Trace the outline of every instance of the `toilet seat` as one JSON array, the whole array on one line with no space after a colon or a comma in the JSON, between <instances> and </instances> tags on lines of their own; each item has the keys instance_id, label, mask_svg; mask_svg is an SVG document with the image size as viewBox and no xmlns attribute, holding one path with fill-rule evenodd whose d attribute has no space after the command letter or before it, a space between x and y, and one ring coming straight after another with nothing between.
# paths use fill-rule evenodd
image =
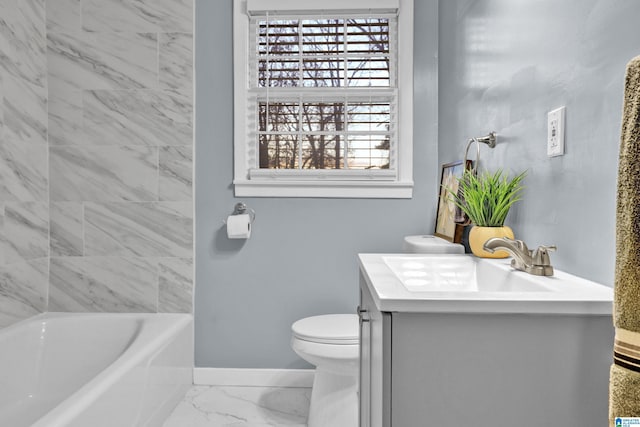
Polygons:
<instances>
[{"instance_id":1,"label":"toilet seat","mask_svg":"<svg viewBox=\"0 0 640 427\"><path fill-rule=\"evenodd\" d=\"M301 340L324 344L343 345L357 345L359 342L359 327L358 316L354 314L332 314L330 315L324 315L308 317L297 321L292 325L292 330L294 337Z\"/></svg>"}]
</instances>

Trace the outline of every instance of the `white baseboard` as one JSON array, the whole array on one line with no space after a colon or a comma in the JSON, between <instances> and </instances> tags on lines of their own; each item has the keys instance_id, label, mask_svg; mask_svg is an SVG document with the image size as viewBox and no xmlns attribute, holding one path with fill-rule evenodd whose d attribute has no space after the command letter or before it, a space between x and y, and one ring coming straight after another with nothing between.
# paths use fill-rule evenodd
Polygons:
<instances>
[{"instance_id":1,"label":"white baseboard","mask_svg":"<svg viewBox=\"0 0 640 427\"><path fill-rule=\"evenodd\" d=\"M311 387L313 383L314 369L253 369L231 368L194 368L194 385L240 386L284 387Z\"/></svg>"}]
</instances>

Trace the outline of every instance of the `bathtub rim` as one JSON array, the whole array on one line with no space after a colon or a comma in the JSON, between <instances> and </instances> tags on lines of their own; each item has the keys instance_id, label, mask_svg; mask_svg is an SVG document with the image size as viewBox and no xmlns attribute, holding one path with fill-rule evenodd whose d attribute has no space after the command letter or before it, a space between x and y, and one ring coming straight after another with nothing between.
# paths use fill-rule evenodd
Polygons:
<instances>
[{"instance_id":1,"label":"bathtub rim","mask_svg":"<svg viewBox=\"0 0 640 427\"><path fill-rule=\"evenodd\" d=\"M194 316L189 313L81 313L57 312L46 312L27 318L0 330L0 339L5 334L10 334L24 325L34 322L40 323L49 319L80 318L114 318L112 317L146 320L137 337L118 358L50 410L42 415L31 427L57 427L73 421L82 411L94 402L128 372L138 364L150 357L157 351L165 347L171 342L171 338L188 328L188 333L193 344L194 330ZM194 348L188 349L191 353L191 383L193 383ZM157 327L155 331L149 331L149 320Z\"/></svg>"}]
</instances>

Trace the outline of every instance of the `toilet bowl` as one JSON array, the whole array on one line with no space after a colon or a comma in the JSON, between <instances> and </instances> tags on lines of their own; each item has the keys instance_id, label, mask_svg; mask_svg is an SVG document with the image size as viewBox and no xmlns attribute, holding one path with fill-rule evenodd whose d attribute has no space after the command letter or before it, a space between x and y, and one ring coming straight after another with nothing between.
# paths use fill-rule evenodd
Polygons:
<instances>
[{"instance_id":1,"label":"toilet bowl","mask_svg":"<svg viewBox=\"0 0 640 427\"><path fill-rule=\"evenodd\" d=\"M316 366L309 410L308 427L356 427L358 422L358 394L359 334L359 323L357 314L331 314L309 317L296 321L292 326L291 347L301 358Z\"/></svg>"}]
</instances>

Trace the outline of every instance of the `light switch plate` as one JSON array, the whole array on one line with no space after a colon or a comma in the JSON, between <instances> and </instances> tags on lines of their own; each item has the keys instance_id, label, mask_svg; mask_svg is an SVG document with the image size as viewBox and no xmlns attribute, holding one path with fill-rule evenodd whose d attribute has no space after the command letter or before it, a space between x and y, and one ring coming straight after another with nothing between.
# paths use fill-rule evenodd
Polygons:
<instances>
[{"instance_id":1,"label":"light switch plate","mask_svg":"<svg viewBox=\"0 0 640 427\"><path fill-rule=\"evenodd\" d=\"M564 147L565 143L564 139L565 117L565 108L564 106L548 112L548 124L547 147L547 153L548 157L564 156Z\"/></svg>"}]
</instances>

